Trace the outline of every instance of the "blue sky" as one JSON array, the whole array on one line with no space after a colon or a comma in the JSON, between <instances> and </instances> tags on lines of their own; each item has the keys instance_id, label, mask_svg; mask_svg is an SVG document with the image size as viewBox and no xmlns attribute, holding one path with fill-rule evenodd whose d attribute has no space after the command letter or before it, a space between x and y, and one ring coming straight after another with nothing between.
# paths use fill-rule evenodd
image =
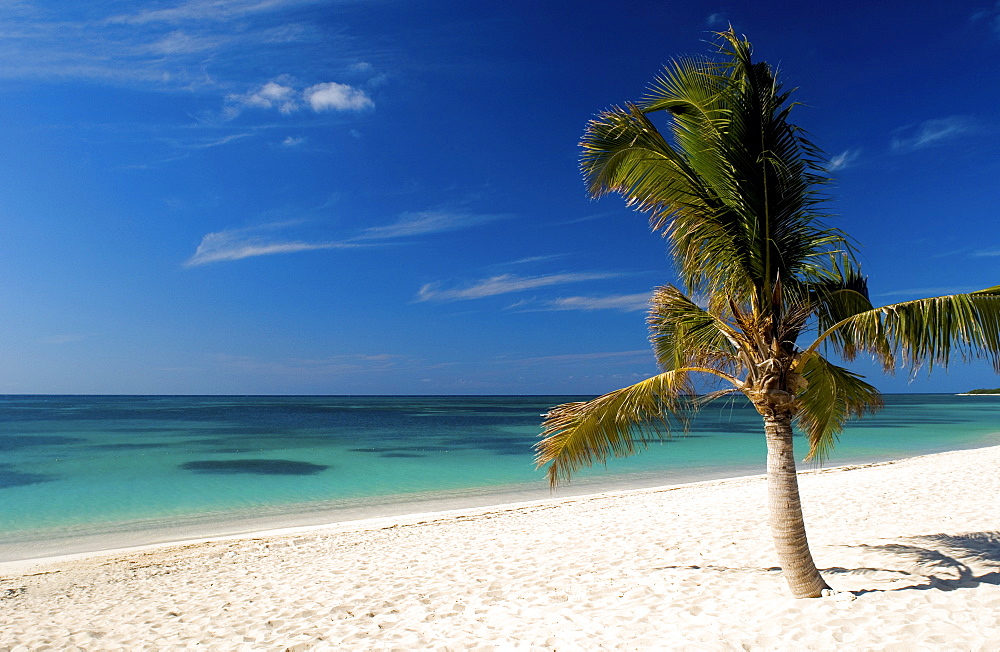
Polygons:
<instances>
[{"instance_id":1,"label":"blue sky","mask_svg":"<svg viewBox=\"0 0 1000 652\"><path fill-rule=\"evenodd\" d=\"M652 287L674 281L662 243L618 197L589 201L578 172L578 143L587 119L612 104L638 99L665 61L680 54L708 54L712 32L731 24L754 43L757 56L779 66L788 86L798 87L795 118L829 154L837 177L829 207L836 224L857 238L876 303L1000 285L1000 75L1000 4L992 2L740 3L690 2L466 2L352 0L56 1L7 0L0 13L0 393L46 393L593 394L610 390L654 373L642 312ZM985 362L907 381L906 373L887 379L861 362L883 391L955 391L1000 383Z\"/></svg>"}]
</instances>

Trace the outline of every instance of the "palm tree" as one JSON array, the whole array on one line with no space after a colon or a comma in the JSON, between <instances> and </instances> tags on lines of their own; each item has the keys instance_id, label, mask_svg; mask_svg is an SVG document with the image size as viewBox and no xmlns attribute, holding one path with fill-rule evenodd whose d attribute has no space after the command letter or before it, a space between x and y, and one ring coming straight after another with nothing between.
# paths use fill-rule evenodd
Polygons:
<instances>
[{"instance_id":1,"label":"palm tree","mask_svg":"<svg viewBox=\"0 0 1000 652\"><path fill-rule=\"evenodd\" d=\"M890 372L898 366L946 366L951 358L986 357L1000 373L1000 288L874 307L869 299L867 285L846 234L823 223L821 187L828 181L822 152L788 118L793 106L768 63L753 62L751 44L731 30L718 34L720 59L681 58L668 65L641 102L607 110L588 123L583 140L582 170L592 198L616 192L649 217L651 229L667 238L683 290L670 284L654 290L648 320L651 342L661 374L586 402L563 403L546 414L536 459L554 486L582 467L633 453L650 442L667 436L705 402L733 393L743 393L764 419L770 524L778 559L795 597L817 597L829 588L815 567L806 538L792 447L793 425L803 431L810 447L806 460L825 458L846 421L877 410L882 404L880 392L857 374L829 360L830 353L849 361L861 353L871 353ZM722 389L698 396L691 377L715 378ZM653 124L657 114L667 116L670 139ZM805 334L814 333L814 341L803 348L796 343Z\"/></svg>"}]
</instances>

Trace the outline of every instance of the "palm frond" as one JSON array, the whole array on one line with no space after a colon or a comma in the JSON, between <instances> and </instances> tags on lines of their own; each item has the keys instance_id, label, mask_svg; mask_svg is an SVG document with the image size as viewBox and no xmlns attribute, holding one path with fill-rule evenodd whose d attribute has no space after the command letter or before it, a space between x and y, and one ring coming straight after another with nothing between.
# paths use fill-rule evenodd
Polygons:
<instances>
[{"instance_id":1,"label":"palm frond","mask_svg":"<svg viewBox=\"0 0 1000 652\"><path fill-rule=\"evenodd\" d=\"M798 397L799 409L796 419L798 426L805 434L810 447L806 460L824 460L832 450L840 433L848 420L876 412L883 404L880 392L863 380L861 376L830 362L817 353L812 353L805 362L802 374L808 384Z\"/></svg>"},{"instance_id":2,"label":"palm frond","mask_svg":"<svg viewBox=\"0 0 1000 652\"><path fill-rule=\"evenodd\" d=\"M813 307L817 320L817 328L821 333L847 318L874 308L869 298L867 279L846 257L842 264L835 259L829 269L829 275L825 278L809 283L805 287L809 295L808 300ZM859 352L859 346L851 338L851 330L841 329L833 332L827 342L830 346L847 360L853 360ZM891 359L892 353L886 342L871 341L871 345L880 347L882 358Z\"/></svg>"},{"instance_id":3,"label":"palm frond","mask_svg":"<svg viewBox=\"0 0 1000 652\"><path fill-rule=\"evenodd\" d=\"M790 279L800 275L818 253L844 247L845 237L839 231L822 225L817 207L827 198L818 191L827 181L818 148L810 142L805 132L789 122L792 106L789 92L783 91L775 73L766 63L752 61L750 44L730 30L719 35L722 39L720 51L727 56L731 91L729 101L733 108L726 126L726 137L720 141L723 156L729 161L735 191L731 207L743 230L754 276L767 283L778 277ZM765 284L760 298L765 298L768 288Z\"/></svg>"},{"instance_id":4,"label":"palm frond","mask_svg":"<svg viewBox=\"0 0 1000 652\"><path fill-rule=\"evenodd\" d=\"M569 480L574 471L597 462L604 463L610 456L621 457L629 456L652 441L666 439L676 427L684 427L691 414L698 409L698 402L684 398L693 392L685 369L667 372L585 402L566 403L553 408L545 417L540 441L536 443L536 468L548 464L547 474L551 487Z\"/></svg>"},{"instance_id":5,"label":"palm frond","mask_svg":"<svg viewBox=\"0 0 1000 652\"><path fill-rule=\"evenodd\" d=\"M572 473L582 467L605 461L609 456L622 457L634 454L637 450L637 443L644 446L652 439L661 439L670 434L669 412L680 412L678 399L687 380L686 374L668 372L585 402L566 403L555 407L546 414L543 423L542 439L536 444L536 468L548 464L547 476L553 488L561 481L568 481ZM641 423L644 427L636 430Z\"/></svg>"},{"instance_id":6,"label":"palm frond","mask_svg":"<svg viewBox=\"0 0 1000 652\"><path fill-rule=\"evenodd\" d=\"M668 238L682 282L689 292L720 293L750 305L768 297L774 278L809 278L821 273L818 257L850 248L842 232L822 225L817 207L826 199L816 191L826 181L821 154L802 130L789 123L789 93L782 90L769 66L751 61L749 44L730 31L721 34L723 61L694 58L676 60L663 69L640 104L608 110L589 123L583 139L581 166L592 197L614 192L621 194L630 206L649 214L651 227ZM659 132L650 117L659 111L669 115L670 139Z\"/></svg>"},{"instance_id":7,"label":"palm frond","mask_svg":"<svg viewBox=\"0 0 1000 652\"><path fill-rule=\"evenodd\" d=\"M858 349L868 351L880 359L886 371L894 371L897 358L915 374L925 363L930 371L936 364L946 368L954 355L965 361L980 358L988 359L996 371L1000 374L1000 285L975 292L920 299L893 304L857 313L831 326L807 351L813 351L824 339L840 337Z\"/></svg>"},{"instance_id":8,"label":"palm frond","mask_svg":"<svg viewBox=\"0 0 1000 652\"><path fill-rule=\"evenodd\" d=\"M650 333L650 339L658 364L662 370L667 371L689 366L711 366L731 374L736 373L738 365L737 356L741 334L724 321L699 306L677 288L667 285L656 289L651 299L647 322Z\"/></svg>"},{"instance_id":9,"label":"palm frond","mask_svg":"<svg viewBox=\"0 0 1000 652\"><path fill-rule=\"evenodd\" d=\"M602 113L589 123L581 144L582 149L581 166L591 196L596 197L615 192L623 196L628 205L649 214L650 229L663 233L670 243L678 270L688 289L700 286L706 278L726 279L724 286L745 296L752 287L737 259L726 253L737 250L724 226L733 220L709 218L728 209L718 195L717 182L709 182L706 161L701 161L701 169L694 168L693 161L665 139L643 111L633 105L624 108L616 107ZM725 273L707 274L704 260L713 260L716 267L725 267ZM712 158L707 153L702 159Z\"/></svg>"},{"instance_id":10,"label":"palm frond","mask_svg":"<svg viewBox=\"0 0 1000 652\"><path fill-rule=\"evenodd\" d=\"M582 142L581 170L587 183L588 192L595 198L615 191L626 197L629 203L644 211L657 209L665 202L678 202L682 204L688 199L683 191L690 182L684 162L645 116L633 106L615 107L603 112L589 122ZM657 194L665 195L665 199L656 199Z\"/></svg>"}]
</instances>

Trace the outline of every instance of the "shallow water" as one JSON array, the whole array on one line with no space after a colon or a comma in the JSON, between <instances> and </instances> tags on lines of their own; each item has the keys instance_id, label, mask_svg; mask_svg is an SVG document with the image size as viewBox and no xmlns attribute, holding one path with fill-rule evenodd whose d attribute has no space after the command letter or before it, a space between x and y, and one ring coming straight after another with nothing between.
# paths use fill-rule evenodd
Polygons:
<instances>
[{"instance_id":1,"label":"shallow water","mask_svg":"<svg viewBox=\"0 0 1000 652\"><path fill-rule=\"evenodd\" d=\"M540 414L556 404L581 398L564 396L490 397L236 397L5 396L0 401L0 559L17 557L21 549L36 543L92 535L123 541L122 533L186 522L192 534L214 521L255 523L254 519L287 516L290 525L309 513L326 520L393 512L422 500L452 506L549 497L542 471L533 469L532 447L539 431ZM764 472L764 448L760 418L743 400L711 404L696 418L689 431L626 460L612 460L607 467L583 471L569 489L577 492L619 487L651 486ZM882 413L849 426L826 466L834 466L1000 443L1000 396L889 395Z\"/></svg>"}]
</instances>

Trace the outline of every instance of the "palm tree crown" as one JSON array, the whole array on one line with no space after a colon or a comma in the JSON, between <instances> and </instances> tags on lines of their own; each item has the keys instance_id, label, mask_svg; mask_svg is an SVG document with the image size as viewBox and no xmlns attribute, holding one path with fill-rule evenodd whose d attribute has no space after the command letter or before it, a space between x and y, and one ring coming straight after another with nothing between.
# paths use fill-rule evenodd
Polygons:
<instances>
[{"instance_id":1,"label":"palm tree crown","mask_svg":"<svg viewBox=\"0 0 1000 652\"><path fill-rule=\"evenodd\" d=\"M636 452L638 445L671 434L670 415L683 416L709 400L730 393L744 393L764 419L772 459L771 435L788 442L782 459L791 456L791 426L795 424L807 435L810 459L827 456L847 420L880 408L882 395L859 375L830 361L824 354L835 353L848 360L866 351L892 370L898 365L947 364L953 353L965 359L985 355L1000 372L1000 286L974 293L919 300L877 308L870 303L867 285L846 234L824 223L822 187L828 182L823 155L803 131L788 121L794 105L767 63L753 62L751 44L730 30L719 34L721 59L683 58L675 60L655 79L643 101L607 110L588 123L582 143L582 169L589 193L595 198L615 192L648 217L652 229L667 238L681 286L664 285L653 292L648 320L652 345L661 374L590 401L555 406L545 417L543 439L536 445L538 466L546 465L551 484L567 480L580 467ZM709 374L724 384L721 390L696 397L691 374ZM816 573L805 593L817 594L825 585ZM663 114L669 122L668 136L659 131L653 120ZM798 343L805 332L816 335L805 348Z\"/></svg>"}]
</instances>

